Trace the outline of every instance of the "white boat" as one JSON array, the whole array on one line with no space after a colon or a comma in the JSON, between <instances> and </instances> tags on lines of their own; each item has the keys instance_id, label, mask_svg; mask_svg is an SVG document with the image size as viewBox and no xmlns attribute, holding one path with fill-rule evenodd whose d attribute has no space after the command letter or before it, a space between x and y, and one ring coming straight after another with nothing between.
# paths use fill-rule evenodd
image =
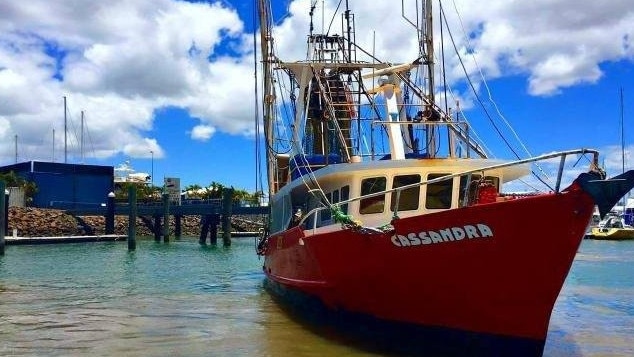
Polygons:
<instances>
[{"instance_id":1,"label":"white boat","mask_svg":"<svg viewBox=\"0 0 634 357\"><path fill-rule=\"evenodd\" d=\"M634 228L630 225L626 224L625 220L622 214L612 213L606 216L596 227L593 227L588 235L588 238L599 240L634 240Z\"/></svg>"},{"instance_id":2,"label":"white boat","mask_svg":"<svg viewBox=\"0 0 634 357\"><path fill-rule=\"evenodd\" d=\"M133 169L129 160L127 160L123 163L122 163L114 168L114 184L127 182L130 183L137 183L149 184L151 180L151 176L147 173L143 172L137 172Z\"/></svg>"}]
</instances>

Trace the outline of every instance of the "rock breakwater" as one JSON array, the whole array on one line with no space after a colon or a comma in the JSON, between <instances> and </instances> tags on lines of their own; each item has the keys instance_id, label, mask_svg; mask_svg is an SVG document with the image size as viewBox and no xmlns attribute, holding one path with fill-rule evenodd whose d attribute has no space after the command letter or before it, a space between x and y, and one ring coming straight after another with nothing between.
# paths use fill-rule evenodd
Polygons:
<instances>
[{"instance_id":1,"label":"rock breakwater","mask_svg":"<svg viewBox=\"0 0 634 357\"><path fill-rule=\"evenodd\" d=\"M17 235L23 237L65 236L80 235L105 235L105 216L73 216L62 210L35 208L9 207L7 236L13 235L13 229L17 230ZM256 231L262 224L264 218L259 216L233 216L232 221L232 231ZM201 216L184 216L181 220L182 236L200 236ZM138 216L136 224L136 236L153 236L151 228L153 222L152 217ZM115 234L122 235L128 235L128 216L115 216ZM170 220L170 235L174 235L175 230L173 216Z\"/></svg>"}]
</instances>

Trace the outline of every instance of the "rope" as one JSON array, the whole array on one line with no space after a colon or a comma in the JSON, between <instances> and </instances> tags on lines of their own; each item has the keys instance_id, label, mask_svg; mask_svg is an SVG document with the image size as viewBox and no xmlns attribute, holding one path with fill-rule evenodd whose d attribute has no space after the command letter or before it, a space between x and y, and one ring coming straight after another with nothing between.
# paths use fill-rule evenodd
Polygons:
<instances>
[{"instance_id":1,"label":"rope","mask_svg":"<svg viewBox=\"0 0 634 357\"><path fill-rule=\"evenodd\" d=\"M345 214L338 206L332 205L330 207L332 218L335 222L340 223L342 227L351 229L362 234L380 234L393 231L394 227L389 223L384 225L377 228L371 227L364 227L360 220L355 220L353 216Z\"/></svg>"}]
</instances>

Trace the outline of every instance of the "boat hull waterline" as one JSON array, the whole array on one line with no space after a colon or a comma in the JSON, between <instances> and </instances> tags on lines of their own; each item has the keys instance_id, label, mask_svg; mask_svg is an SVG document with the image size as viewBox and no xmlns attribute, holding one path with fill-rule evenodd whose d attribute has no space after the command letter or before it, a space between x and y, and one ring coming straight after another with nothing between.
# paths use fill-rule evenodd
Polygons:
<instances>
[{"instance_id":1,"label":"boat hull waterline","mask_svg":"<svg viewBox=\"0 0 634 357\"><path fill-rule=\"evenodd\" d=\"M551 312L593 212L594 200L580 188L558 194L546 194L509 201L478 205L430 214L393 220L394 231L372 234L347 228L319 234L297 227L269 237L264 252L265 257L264 270L267 278L281 289L287 289L318 298L327 309L367 315L385 321L493 336L499 335L533 342L540 347L534 354L540 355L546 337ZM539 213L540 225L549 228L538 232L527 228Z\"/></svg>"}]
</instances>

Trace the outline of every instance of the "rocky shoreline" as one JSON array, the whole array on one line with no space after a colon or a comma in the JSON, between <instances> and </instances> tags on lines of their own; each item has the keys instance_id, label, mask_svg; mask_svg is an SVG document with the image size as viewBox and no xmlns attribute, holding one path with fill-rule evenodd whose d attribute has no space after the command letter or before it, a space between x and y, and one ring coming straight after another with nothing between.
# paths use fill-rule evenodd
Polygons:
<instances>
[{"instance_id":1,"label":"rocky shoreline","mask_svg":"<svg viewBox=\"0 0 634 357\"><path fill-rule=\"evenodd\" d=\"M17 236L24 237L67 236L94 235L105 235L105 216L73 216L62 210L34 208L10 207L8 217L8 229L6 236L13 236L13 230L17 230ZM232 232L255 232L261 227L264 218L260 216L232 216ZM181 220L182 236L200 236L201 221L200 216L184 216ZM150 228L152 221L151 217L138 216L136 224L136 236L152 236L153 234ZM115 216L115 235L128 235L128 216ZM174 220L173 217L170 221L170 235L174 236Z\"/></svg>"}]
</instances>

